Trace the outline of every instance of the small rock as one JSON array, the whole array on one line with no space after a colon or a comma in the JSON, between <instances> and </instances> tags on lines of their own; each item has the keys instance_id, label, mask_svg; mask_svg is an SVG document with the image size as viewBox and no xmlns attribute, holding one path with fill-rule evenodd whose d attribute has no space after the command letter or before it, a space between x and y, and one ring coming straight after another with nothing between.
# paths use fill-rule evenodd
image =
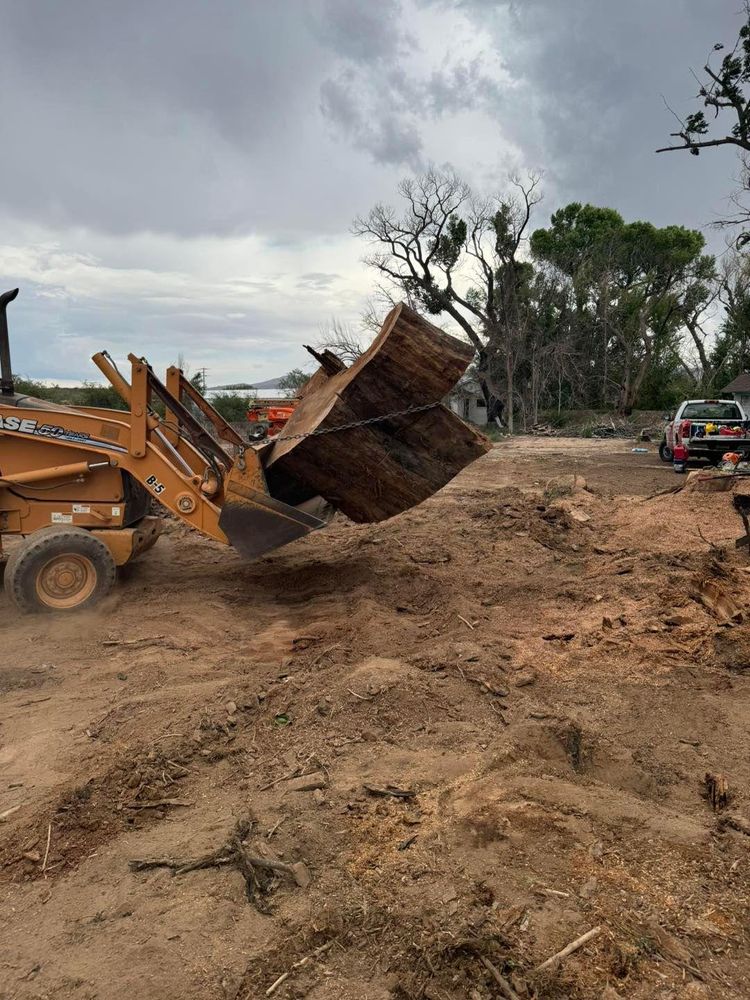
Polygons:
<instances>
[{"instance_id":1,"label":"small rock","mask_svg":"<svg viewBox=\"0 0 750 1000\"><path fill-rule=\"evenodd\" d=\"M237 711L237 704L233 701L229 700L225 706L226 710L229 715L234 715Z\"/></svg>"},{"instance_id":2,"label":"small rock","mask_svg":"<svg viewBox=\"0 0 750 1000\"><path fill-rule=\"evenodd\" d=\"M361 731L361 736L362 740L369 742L373 742L377 741L378 737L378 732L370 728L363 728Z\"/></svg>"},{"instance_id":3,"label":"small rock","mask_svg":"<svg viewBox=\"0 0 750 1000\"><path fill-rule=\"evenodd\" d=\"M664 623L669 626L676 627L683 625L691 624L695 619L686 614L672 614L663 619Z\"/></svg>"},{"instance_id":4,"label":"small rock","mask_svg":"<svg viewBox=\"0 0 750 1000\"><path fill-rule=\"evenodd\" d=\"M292 791L310 791L327 787L327 782L326 775L322 772L315 772L311 774L293 778L286 782L286 788Z\"/></svg>"},{"instance_id":5,"label":"small rock","mask_svg":"<svg viewBox=\"0 0 750 1000\"><path fill-rule=\"evenodd\" d=\"M22 857L32 862L37 863L41 860L41 854L37 851L24 851Z\"/></svg>"},{"instance_id":6,"label":"small rock","mask_svg":"<svg viewBox=\"0 0 750 1000\"><path fill-rule=\"evenodd\" d=\"M606 629L613 629L614 623L612 617L608 616L603 616L602 621L602 627Z\"/></svg>"},{"instance_id":7,"label":"small rock","mask_svg":"<svg viewBox=\"0 0 750 1000\"><path fill-rule=\"evenodd\" d=\"M321 806L326 804L326 798L324 793L322 789L318 788L313 790L313 799L317 805Z\"/></svg>"},{"instance_id":8,"label":"small rock","mask_svg":"<svg viewBox=\"0 0 750 1000\"><path fill-rule=\"evenodd\" d=\"M590 846L589 851L590 855L594 858L598 860L602 859L604 854L604 849L603 845L601 841L596 841Z\"/></svg>"},{"instance_id":9,"label":"small rock","mask_svg":"<svg viewBox=\"0 0 750 1000\"><path fill-rule=\"evenodd\" d=\"M579 523L585 523L590 522L591 518L588 514L581 510L574 508L570 508L569 513L570 517L575 521Z\"/></svg>"},{"instance_id":10,"label":"small rock","mask_svg":"<svg viewBox=\"0 0 750 1000\"><path fill-rule=\"evenodd\" d=\"M311 877L307 868L304 863L298 862L292 865L294 879L297 885L301 888L306 888L310 883Z\"/></svg>"},{"instance_id":11,"label":"small rock","mask_svg":"<svg viewBox=\"0 0 750 1000\"><path fill-rule=\"evenodd\" d=\"M591 878L581 885L578 891L578 895L582 898L587 899L592 897L598 889L598 880L595 878Z\"/></svg>"},{"instance_id":12,"label":"small rock","mask_svg":"<svg viewBox=\"0 0 750 1000\"><path fill-rule=\"evenodd\" d=\"M328 715L330 711L330 708L328 704L325 700L321 700L316 706L316 710L319 715L324 716Z\"/></svg>"},{"instance_id":13,"label":"small rock","mask_svg":"<svg viewBox=\"0 0 750 1000\"><path fill-rule=\"evenodd\" d=\"M536 673L532 670L522 670L514 679L514 685L519 688L535 684L536 680Z\"/></svg>"},{"instance_id":14,"label":"small rock","mask_svg":"<svg viewBox=\"0 0 750 1000\"><path fill-rule=\"evenodd\" d=\"M126 681L128 676L126 673L122 672L118 672L117 676L116 674L118 680L122 681Z\"/></svg>"}]
</instances>

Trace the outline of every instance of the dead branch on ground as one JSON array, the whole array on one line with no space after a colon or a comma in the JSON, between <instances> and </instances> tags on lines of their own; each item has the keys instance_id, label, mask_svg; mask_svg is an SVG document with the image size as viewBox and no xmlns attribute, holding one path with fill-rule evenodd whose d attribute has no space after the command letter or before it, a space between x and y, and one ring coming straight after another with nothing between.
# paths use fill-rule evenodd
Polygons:
<instances>
[{"instance_id":1,"label":"dead branch on ground","mask_svg":"<svg viewBox=\"0 0 750 1000\"><path fill-rule=\"evenodd\" d=\"M303 887L310 883L306 867L301 863L292 865L279 861L250 854L246 846L253 831L254 824L253 820L238 820L228 840L215 851L197 858L180 860L161 858L134 859L129 864L131 871L138 872L162 867L171 869L175 876L203 869L228 865L236 868L244 878L247 898L261 913L268 914L271 910L263 900L273 889L276 875L283 874L292 878L298 886Z\"/></svg>"}]
</instances>

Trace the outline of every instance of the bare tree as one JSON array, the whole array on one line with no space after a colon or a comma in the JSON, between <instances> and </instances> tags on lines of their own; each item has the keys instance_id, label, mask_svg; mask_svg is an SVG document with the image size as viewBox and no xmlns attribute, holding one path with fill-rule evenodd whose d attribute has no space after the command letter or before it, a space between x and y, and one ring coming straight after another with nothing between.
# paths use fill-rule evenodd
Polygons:
<instances>
[{"instance_id":1,"label":"bare tree","mask_svg":"<svg viewBox=\"0 0 750 1000\"><path fill-rule=\"evenodd\" d=\"M363 352L365 348L362 342L364 338L360 337L353 329L350 324L341 321L334 317L320 328L318 340L315 345L316 350L320 351L329 350L335 354L347 365L351 365Z\"/></svg>"},{"instance_id":2,"label":"bare tree","mask_svg":"<svg viewBox=\"0 0 750 1000\"><path fill-rule=\"evenodd\" d=\"M516 394L515 377L525 339L525 330L528 322L527 287L530 276L521 255L533 208L539 202L538 176L511 180L511 192L484 199L476 198L467 184L451 171L431 169L419 177L403 180L397 189L405 205L402 212L378 203L367 216L355 220L352 231L370 242L372 249L364 260L417 305L433 315L448 314L477 351L477 373L488 407L505 393L507 401L508 421L511 431Z\"/></svg>"},{"instance_id":3,"label":"bare tree","mask_svg":"<svg viewBox=\"0 0 750 1000\"><path fill-rule=\"evenodd\" d=\"M725 46L720 42L715 43L703 67L703 80L695 75L699 88L697 96L708 111L699 110L682 118L667 104L668 109L680 126L670 135L679 142L656 150L657 153L686 150L697 157L703 149L731 145L739 150L741 163L740 190L732 194L730 199L736 211L717 223L721 226L747 225L750 220L750 211L742 198L750 189L750 123L750 0L743 0L744 19L731 50L724 55L718 68L712 64L715 54L724 50ZM742 246L750 237L743 233L736 241ZM718 127L718 134L711 134L712 127Z\"/></svg>"}]
</instances>

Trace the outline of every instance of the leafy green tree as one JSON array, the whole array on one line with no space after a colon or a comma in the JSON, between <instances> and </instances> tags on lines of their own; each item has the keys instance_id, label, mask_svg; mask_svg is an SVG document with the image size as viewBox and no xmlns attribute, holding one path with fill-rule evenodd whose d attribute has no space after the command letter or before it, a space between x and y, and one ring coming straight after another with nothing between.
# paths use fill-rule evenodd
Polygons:
<instances>
[{"instance_id":1,"label":"leafy green tree","mask_svg":"<svg viewBox=\"0 0 750 1000\"><path fill-rule=\"evenodd\" d=\"M247 411L253 405L254 397L247 395L237 395L227 392L221 392L213 395L210 401L211 403L224 419L231 423L238 423L247 420Z\"/></svg>"},{"instance_id":2,"label":"leafy green tree","mask_svg":"<svg viewBox=\"0 0 750 1000\"><path fill-rule=\"evenodd\" d=\"M60 388L47 386L41 381L21 376L14 376L14 386L17 394L31 396L35 398L51 401L55 400L55 394L54 390Z\"/></svg>"},{"instance_id":3,"label":"leafy green tree","mask_svg":"<svg viewBox=\"0 0 750 1000\"><path fill-rule=\"evenodd\" d=\"M533 232L530 251L537 260L553 267L568 283L573 325L584 347L588 342L589 360L599 380L601 401L608 400L613 386L617 386L617 408L626 412L633 408L653 364L666 353L675 352L688 306L694 310L705 299L714 276L714 258L702 254L705 241L700 232L677 226L658 228L647 222L626 223L614 209L572 203L552 215L550 227Z\"/></svg>"},{"instance_id":4,"label":"leafy green tree","mask_svg":"<svg viewBox=\"0 0 750 1000\"><path fill-rule=\"evenodd\" d=\"M68 387L56 385L49 386L40 380L27 378L20 376L14 379L15 387L17 393L52 402L62 405L72 405L121 410L125 410L127 406L112 387L86 381L79 386Z\"/></svg>"},{"instance_id":5,"label":"leafy green tree","mask_svg":"<svg viewBox=\"0 0 750 1000\"><path fill-rule=\"evenodd\" d=\"M82 387L76 391L75 396L78 405L109 409L122 410L127 409L127 405L111 386L105 386L90 382L84 382Z\"/></svg>"},{"instance_id":6,"label":"leafy green tree","mask_svg":"<svg viewBox=\"0 0 750 1000\"><path fill-rule=\"evenodd\" d=\"M723 319L711 353L711 362L715 373L714 384L717 392L742 372L750 369L750 259L744 254L737 253L726 261L721 278L719 296L725 310Z\"/></svg>"},{"instance_id":7,"label":"leafy green tree","mask_svg":"<svg viewBox=\"0 0 750 1000\"><path fill-rule=\"evenodd\" d=\"M206 376L205 369L201 369L191 376L189 380L192 386L202 394L205 394L206 388Z\"/></svg>"},{"instance_id":8,"label":"leafy green tree","mask_svg":"<svg viewBox=\"0 0 750 1000\"><path fill-rule=\"evenodd\" d=\"M279 388L288 392L297 392L310 380L310 375L298 368L290 371L279 380Z\"/></svg>"}]
</instances>

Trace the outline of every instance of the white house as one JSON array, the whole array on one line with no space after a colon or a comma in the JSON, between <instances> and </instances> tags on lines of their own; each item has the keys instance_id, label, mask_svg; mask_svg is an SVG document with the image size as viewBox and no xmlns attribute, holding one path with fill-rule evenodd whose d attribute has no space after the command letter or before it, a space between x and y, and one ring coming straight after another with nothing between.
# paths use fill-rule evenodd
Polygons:
<instances>
[{"instance_id":1,"label":"white house","mask_svg":"<svg viewBox=\"0 0 750 1000\"><path fill-rule=\"evenodd\" d=\"M730 394L740 405L745 413L750 413L750 372L745 371L738 375L734 380L721 390L721 394L723 398L729 398Z\"/></svg>"},{"instance_id":2,"label":"white house","mask_svg":"<svg viewBox=\"0 0 750 1000\"><path fill-rule=\"evenodd\" d=\"M487 409L485 400L478 383L473 380L467 379L459 382L448 397L448 406L461 418L480 426L487 426Z\"/></svg>"}]
</instances>

